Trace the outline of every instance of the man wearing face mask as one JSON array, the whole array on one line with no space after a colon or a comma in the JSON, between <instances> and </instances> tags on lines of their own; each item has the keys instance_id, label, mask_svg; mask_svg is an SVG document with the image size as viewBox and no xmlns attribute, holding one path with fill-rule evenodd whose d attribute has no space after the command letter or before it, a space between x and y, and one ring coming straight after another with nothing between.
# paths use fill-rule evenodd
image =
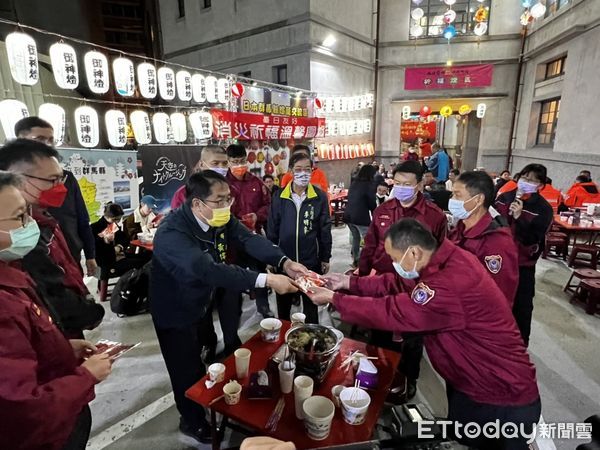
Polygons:
<instances>
[{"instance_id":1,"label":"man wearing face mask","mask_svg":"<svg viewBox=\"0 0 600 450\"><path fill-rule=\"evenodd\" d=\"M194 168L192 173L196 173L205 170L212 170L226 177L228 170L228 163L226 151L223 147L215 145L208 145L202 148L201 157ZM179 208L185 201L185 184L175 192L171 201L171 209L173 210Z\"/></svg>"},{"instance_id":2,"label":"man wearing face mask","mask_svg":"<svg viewBox=\"0 0 600 450\"><path fill-rule=\"evenodd\" d=\"M511 232L505 219L501 216L492 217L488 208L493 204L495 196L493 181L485 172L473 171L463 173L453 183L453 197L449 201L449 209L454 219L458 221L455 227L449 234L449 239L458 246L474 254L489 273L505 296L512 309L518 282L518 251Z\"/></svg>"},{"instance_id":3,"label":"man wearing face mask","mask_svg":"<svg viewBox=\"0 0 600 450\"><path fill-rule=\"evenodd\" d=\"M529 164L521 170L517 185L517 190L508 192L499 196L496 201L495 209L507 219L518 247L519 255L519 282L513 307L513 313L525 344L528 345L531 328L533 305L533 299L535 295L535 267L538 260L543 251L545 243L545 236L553 221L553 211L550 205L539 193L546 182L547 174L545 166L538 164Z\"/></svg>"},{"instance_id":4,"label":"man wearing face mask","mask_svg":"<svg viewBox=\"0 0 600 450\"><path fill-rule=\"evenodd\" d=\"M397 332L423 332L425 345L432 365L446 382L448 399L448 419L465 425L470 422L482 425L492 422L522 424L529 436L540 416L541 406L534 367L530 360L504 295L474 255L458 247L446 239L439 243L425 227L414 219L404 219L390 227L385 237L385 251L394 262L395 273L371 277L350 277L339 274L326 275L329 287L337 292L324 288L315 288L310 297L317 305L332 303L344 321ZM484 449L529 449L524 436L509 439L492 439L485 435L468 437L463 433L459 440L462 444ZM406 292L400 279L418 279L418 283L412 291Z\"/></svg>"},{"instance_id":5,"label":"man wearing face mask","mask_svg":"<svg viewBox=\"0 0 600 450\"><path fill-rule=\"evenodd\" d=\"M23 259L22 266L36 282L42 295L54 309L55 319L69 337L82 337L83 330L96 328L104 316L104 307L95 303L83 282L79 262L74 259L58 223L48 212L47 207L60 207L67 193L64 183L65 177L58 160L58 152L54 149L38 142L26 139L18 139L10 142L0 149L0 170L7 170L21 175L24 181L20 188L24 198L32 207L32 216L40 228L40 238L36 247Z\"/></svg>"},{"instance_id":6,"label":"man wearing face mask","mask_svg":"<svg viewBox=\"0 0 600 450\"><path fill-rule=\"evenodd\" d=\"M241 250L265 264L275 267L294 278L308 271L305 267L288 259L281 250L263 237L250 231L231 215L230 207L233 201L226 178L212 171L204 171L191 176L186 185L186 203L166 217L157 231L155 238L150 283L151 313L161 349L170 377L177 407L181 415L180 431L204 443L211 442L210 431L203 408L185 397L185 391L200 379L205 373L204 362L212 361L217 343L212 320L212 310L215 288L234 288L241 290L270 287L277 293L283 294L297 291L295 284L287 276L268 273L261 273L226 263L226 255L229 247Z\"/></svg>"}]
</instances>

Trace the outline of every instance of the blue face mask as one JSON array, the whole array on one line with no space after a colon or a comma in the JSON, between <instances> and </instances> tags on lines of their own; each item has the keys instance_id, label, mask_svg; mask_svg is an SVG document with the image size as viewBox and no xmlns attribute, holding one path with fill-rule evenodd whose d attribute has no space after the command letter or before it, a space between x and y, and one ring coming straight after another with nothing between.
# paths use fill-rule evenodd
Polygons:
<instances>
[{"instance_id":1,"label":"blue face mask","mask_svg":"<svg viewBox=\"0 0 600 450\"><path fill-rule=\"evenodd\" d=\"M11 243L10 247L0 251L0 260L7 262L18 260L22 258L35 248L40 236L40 231L38 225L34 220L30 220L24 227L20 227L9 232L1 230L0 231L1 232L10 234Z\"/></svg>"},{"instance_id":2,"label":"blue face mask","mask_svg":"<svg viewBox=\"0 0 600 450\"><path fill-rule=\"evenodd\" d=\"M520 191L524 194L533 194L537 192L540 185L536 183L532 183L521 179L517 182L518 187L518 191Z\"/></svg>"},{"instance_id":3,"label":"blue face mask","mask_svg":"<svg viewBox=\"0 0 600 450\"><path fill-rule=\"evenodd\" d=\"M415 279L419 277L419 274L416 268L417 263L416 260L412 271L407 271L402 267L401 263L402 263L410 248L408 248L399 262L393 262L394 269L395 269L399 276L405 279Z\"/></svg>"},{"instance_id":4,"label":"blue face mask","mask_svg":"<svg viewBox=\"0 0 600 450\"><path fill-rule=\"evenodd\" d=\"M393 196L402 203L408 203L415 197L416 193L416 186L401 186L397 185L393 187Z\"/></svg>"},{"instance_id":5,"label":"blue face mask","mask_svg":"<svg viewBox=\"0 0 600 450\"><path fill-rule=\"evenodd\" d=\"M467 211L464 206L467 203L476 197L472 197L466 201L463 201L455 199L450 199L448 205L448 209L454 218L460 220L464 220L468 218L473 212L475 208L470 211Z\"/></svg>"},{"instance_id":6,"label":"blue face mask","mask_svg":"<svg viewBox=\"0 0 600 450\"><path fill-rule=\"evenodd\" d=\"M294 173L294 183L299 186L304 187L308 185L310 181L311 177L311 173L303 172L297 172L299 173Z\"/></svg>"},{"instance_id":7,"label":"blue face mask","mask_svg":"<svg viewBox=\"0 0 600 450\"><path fill-rule=\"evenodd\" d=\"M228 172L229 169L227 168L226 168L217 167L209 169L223 176L226 176Z\"/></svg>"}]
</instances>

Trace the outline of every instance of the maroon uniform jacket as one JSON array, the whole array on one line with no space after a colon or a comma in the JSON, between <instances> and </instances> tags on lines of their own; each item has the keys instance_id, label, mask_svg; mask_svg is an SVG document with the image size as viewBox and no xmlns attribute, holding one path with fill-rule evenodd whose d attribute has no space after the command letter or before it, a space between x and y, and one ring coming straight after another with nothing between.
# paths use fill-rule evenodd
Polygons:
<instances>
[{"instance_id":1,"label":"maroon uniform jacket","mask_svg":"<svg viewBox=\"0 0 600 450\"><path fill-rule=\"evenodd\" d=\"M477 224L467 231L462 220L457 225L449 234L449 239L460 247L475 255L490 274L508 301L511 308L513 304L519 279L518 260L518 251L509 227L505 225L504 219L498 218L494 219L488 212Z\"/></svg>"},{"instance_id":2,"label":"maroon uniform jacket","mask_svg":"<svg viewBox=\"0 0 600 450\"><path fill-rule=\"evenodd\" d=\"M271 203L271 195L268 189L259 178L249 173L245 174L241 181L236 178L228 171L226 178L230 188L232 196L235 200L231 208L231 213L240 221L244 215L251 213L255 213L257 217L256 227L254 231L258 232L266 226Z\"/></svg>"},{"instance_id":3,"label":"maroon uniform jacket","mask_svg":"<svg viewBox=\"0 0 600 450\"><path fill-rule=\"evenodd\" d=\"M33 282L25 272L0 261L0 419L3 428L0 434L0 448L16 450L35 449L53 450L62 448L74 428L78 416L82 410L94 397L94 387L96 380L90 372L79 366L70 344L54 324L41 304L33 288Z\"/></svg>"},{"instance_id":4,"label":"maroon uniform jacket","mask_svg":"<svg viewBox=\"0 0 600 450\"><path fill-rule=\"evenodd\" d=\"M360 276L370 275L371 269L375 269L379 273L394 273L392 261L385 251L384 246L385 240L384 236L388 229L396 222L403 218L414 218L430 230L440 243L445 237L447 229L447 220L445 214L433 203L426 200L422 193L418 193L417 201L410 208L404 208L397 199L392 199L385 202L373 211L372 221L364 240L364 247L361 252L359 264L359 272Z\"/></svg>"},{"instance_id":5,"label":"maroon uniform jacket","mask_svg":"<svg viewBox=\"0 0 600 450\"><path fill-rule=\"evenodd\" d=\"M397 332L423 332L424 344L433 366L449 385L479 403L508 406L518 406L530 404L539 398L535 372L512 314L504 295L474 255L458 247L448 240L444 240L421 275L411 294L403 292L397 275L390 274L368 277L351 277L349 292L354 295L335 293L333 301L343 320L368 327Z\"/></svg>"}]
</instances>

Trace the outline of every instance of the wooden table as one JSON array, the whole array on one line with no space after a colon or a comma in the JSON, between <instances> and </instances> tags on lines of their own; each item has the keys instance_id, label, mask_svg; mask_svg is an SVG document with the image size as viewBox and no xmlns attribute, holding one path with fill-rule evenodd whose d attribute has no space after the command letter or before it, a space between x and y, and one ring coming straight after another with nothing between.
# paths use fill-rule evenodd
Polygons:
<instances>
[{"instance_id":1,"label":"wooden table","mask_svg":"<svg viewBox=\"0 0 600 450\"><path fill-rule=\"evenodd\" d=\"M400 354L345 338L342 342L340 353L325 381L319 386L315 385L313 395L322 395L331 399L331 388L338 384L353 386L354 376L352 369L348 374L339 369L340 362L352 351L358 350L370 356L377 356L379 360L372 360L379 370L379 385L376 391L368 391L372 399L365 423L358 426L349 425L344 422L340 409L336 409L329 438L321 441L312 440L306 435L303 423L295 417L294 393L284 394L285 408L281 419L275 432L269 432L264 428L280 396L278 377L272 377L274 395L272 399L264 400L247 400L248 379L239 380L243 387L242 398L239 404L231 406L226 405L223 399L211 405L211 425L213 433L212 449L216 450L220 448L222 437L222 430L218 430L218 425L216 417L217 412L223 415L224 424L220 427L228 426L228 421L232 420L240 424L251 433L259 435L268 435L284 441L292 441L298 449L318 448L349 443L364 442L370 439L384 404L400 358ZM250 373L265 369L269 359L284 342L284 335L291 325L285 320L279 342L271 344L262 342L259 332L242 346L252 351L250 363ZM208 390L205 385L206 376L188 390L185 396L207 408L212 399L222 395L222 388L225 382L236 378L235 359L232 354L223 362L226 366L225 381Z\"/></svg>"},{"instance_id":2,"label":"wooden table","mask_svg":"<svg viewBox=\"0 0 600 450\"><path fill-rule=\"evenodd\" d=\"M135 247L142 248L149 251L153 251L153 243L145 243L140 240L136 240L138 239L130 241L130 245L134 246Z\"/></svg>"},{"instance_id":3,"label":"wooden table","mask_svg":"<svg viewBox=\"0 0 600 450\"><path fill-rule=\"evenodd\" d=\"M595 242L600 232L600 227L590 226L592 227L585 227L578 225L569 225L565 220L564 222L560 220L560 215L554 215L554 225L560 228L563 232L567 234L570 242L571 242L571 237L573 238L572 245L575 245L577 242L577 238L583 235L588 235L588 236L584 243L589 245Z\"/></svg>"}]
</instances>

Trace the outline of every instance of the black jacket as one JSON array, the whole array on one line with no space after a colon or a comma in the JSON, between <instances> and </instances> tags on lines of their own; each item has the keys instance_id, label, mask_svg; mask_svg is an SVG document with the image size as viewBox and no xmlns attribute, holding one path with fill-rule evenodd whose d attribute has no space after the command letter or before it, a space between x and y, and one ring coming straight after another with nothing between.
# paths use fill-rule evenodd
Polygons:
<instances>
[{"instance_id":1,"label":"black jacket","mask_svg":"<svg viewBox=\"0 0 600 450\"><path fill-rule=\"evenodd\" d=\"M291 191L293 183L289 183L278 196L273 198L267 228L267 237L281 248L288 257L303 264L311 270L321 273L321 262L329 262L331 256L332 240L328 196L318 188L309 183L306 193L306 196L299 211L292 198Z\"/></svg>"},{"instance_id":2,"label":"black jacket","mask_svg":"<svg viewBox=\"0 0 600 450\"><path fill-rule=\"evenodd\" d=\"M377 207L376 196L377 183L370 181L355 180L351 185L348 192L348 198L346 207L344 211L344 222L356 225L369 226L371 222L371 217L370 213Z\"/></svg>"},{"instance_id":3,"label":"black jacket","mask_svg":"<svg viewBox=\"0 0 600 450\"><path fill-rule=\"evenodd\" d=\"M96 261L99 267L112 267L116 262L116 256L115 245L121 245L125 251L129 245L130 241L126 233L120 229L115 233L115 237L113 243L107 243L98 235L101 233L107 228L109 224L103 216L101 219L91 225L91 227L95 240L96 256Z\"/></svg>"},{"instance_id":4,"label":"black jacket","mask_svg":"<svg viewBox=\"0 0 600 450\"><path fill-rule=\"evenodd\" d=\"M164 329L184 327L200 321L210 309L212 290L217 287L230 288L241 291L255 287L258 273L238 266L224 264L228 245L241 249L263 263L278 267L286 256L282 251L263 237L252 233L233 216L225 226L217 229L211 227L205 232L199 224L188 205L184 204L166 217L158 228L153 242L154 246L150 284L150 303L153 320L157 328Z\"/></svg>"}]
</instances>

